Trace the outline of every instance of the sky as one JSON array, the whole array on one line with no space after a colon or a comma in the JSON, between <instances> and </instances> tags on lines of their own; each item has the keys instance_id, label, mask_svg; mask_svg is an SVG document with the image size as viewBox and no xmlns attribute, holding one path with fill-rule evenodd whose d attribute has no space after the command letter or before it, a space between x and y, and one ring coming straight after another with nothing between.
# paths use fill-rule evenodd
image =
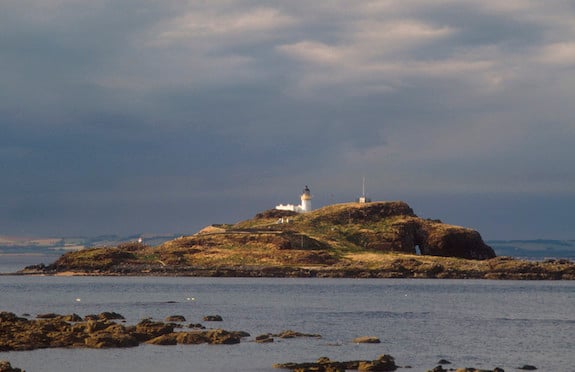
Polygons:
<instances>
[{"instance_id":1,"label":"sky","mask_svg":"<svg viewBox=\"0 0 575 372\"><path fill-rule=\"evenodd\" d=\"M238 222L281 203L296 203L305 184L312 190L314 207L353 200L361 194L363 177L372 200L405 200L419 216L477 229L485 239L575 239L575 166L575 5L574 1L501 0L319 1L55 0L1 0L0 9L0 235L57 236L148 233L192 233L209 224Z\"/></svg>"}]
</instances>

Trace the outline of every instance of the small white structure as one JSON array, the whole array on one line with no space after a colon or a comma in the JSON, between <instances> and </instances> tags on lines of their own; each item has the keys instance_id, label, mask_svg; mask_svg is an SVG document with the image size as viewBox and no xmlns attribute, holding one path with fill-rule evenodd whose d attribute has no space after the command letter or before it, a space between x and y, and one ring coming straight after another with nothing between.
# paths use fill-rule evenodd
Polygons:
<instances>
[{"instance_id":1,"label":"small white structure","mask_svg":"<svg viewBox=\"0 0 575 372\"><path fill-rule=\"evenodd\" d=\"M292 204L279 204L274 208L278 210L282 210L293 211L299 213L303 213L308 212L312 210L311 202L312 196L309 187L306 185L300 198L301 200L301 204L296 206Z\"/></svg>"},{"instance_id":2,"label":"small white structure","mask_svg":"<svg viewBox=\"0 0 575 372\"><path fill-rule=\"evenodd\" d=\"M301 211L304 212L308 212L312 210L311 201L312 198L309 187L306 185L301 196Z\"/></svg>"},{"instance_id":3,"label":"small white structure","mask_svg":"<svg viewBox=\"0 0 575 372\"><path fill-rule=\"evenodd\" d=\"M362 196L356 199L358 200L355 200L359 203L367 203L371 202L371 199L366 196L365 177L363 177L362 190Z\"/></svg>"}]
</instances>

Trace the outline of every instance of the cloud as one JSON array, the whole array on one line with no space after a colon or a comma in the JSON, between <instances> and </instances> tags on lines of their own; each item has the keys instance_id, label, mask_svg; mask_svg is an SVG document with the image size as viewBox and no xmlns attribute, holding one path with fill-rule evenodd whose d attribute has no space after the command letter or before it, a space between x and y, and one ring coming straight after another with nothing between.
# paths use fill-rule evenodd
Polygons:
<instances>
[{"instance_id":1,"label":"cloud","mask_svg":"<svg viewBox=\"0 0 575 372\"><path fill-rule=\"evenodd\" d=\"M155 28L156 37L150 41L152 45L163 46L175 43L188 43L198 40L215 37L223 37L225 42L231 38L235 41L253 43L255 38L260 39L265 38L277 31L292 25L296 22L295 18L281 13L278 9L258 7L245 11L234 11L223 13L219 10L210 8L191 11L174 19L162 23ZM252 37L246 39L247 34Z\"/></svg>"},{"instance_id":2,"label":"cloud","mask_svg":"<svg viewBox=\"0 0 575 372\"><path fill-rule=\"evenodd\" d=\"M575 138L572 99L575 82L572 71L575 60L573 6L570 2L505 1L462 2L453 0L429 1L291 2L271 3L254 0L230 0L214 2L142 1L7 0L0 3L0 155L0 169L9 181L0 186L0 202L10 205L10 213L0 217L5 226L40 226L37 208L42 216L66 209L56 224L65 225L76 205L89 204L91 221L105 229L115 225L97 222L105 213L141 217L142 204L163 212L146 218L148 226L180 224L170 213L186 219L188 210L217 205L213 216L233 216L227 205L237 206L236 212L251 215L255 208L265 208L309 182L320 202L354 197L359 179L367 173L372 190L386 189L386 196L425 198L439 193L464 195L502 195L516 191L538 198L548 195L571 195L575 175L570 166ZM205 224L198 215L187 226Z\"/></svg>"},{"instance_id":3,"label":"cloud","mask_svg":"<svg viewBox=\"0 0 575 372\"><path fill-rule=\"evenodd\" d=\"M571 66L575 65L575 43L571 42L563 42L559 43L555 43L551 44L545 46L541 54L541 61L545 63L566 66Z\"/></svg>"}]
</instances>

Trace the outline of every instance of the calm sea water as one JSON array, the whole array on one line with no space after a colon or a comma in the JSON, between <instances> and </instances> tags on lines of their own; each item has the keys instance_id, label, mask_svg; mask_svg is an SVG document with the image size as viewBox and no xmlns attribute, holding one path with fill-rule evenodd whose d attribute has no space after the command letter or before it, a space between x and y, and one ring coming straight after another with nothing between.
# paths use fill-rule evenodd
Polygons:
<instances>
[{"instance_id":1,"label":"calm sea water","mask_svg":"<svg viewBox=\"0 0 575 372\"><path fill-rule=\"evenodd\" d=\"M10 254L0 253L0 273L12 273L22 269L27 266L32 265L43 263L47 265L57 260L60 255L56 254Z\"/></svg>"},{"instance_id":2,"label":"calm sea water","mask_svg":"<svg viewBox=\"0 0 575 372\"><path fill-rule=\"evenodd\" d=\"M82 349L56 349L0 353L0 357L29 372L68 371L275 371L271 364L292 361L312 361L322 356L337 360L372 359L383 353L392 354L399 365L411 365L414 372L433 368L440 358L448 359L457 367L493 368L499 366L510 372L525 364L535 365L542 371L575 371L575 282L524 281L300 279L107 277L41 277L1 276L0 281L0 310L33 314L50 312L86 314L113 311L123 314L131 324L148 316L161 321L168 315L181 314L194 323L202 322L203 315L220 314L225 321L205 325L249 332L253 336L236 345L191 345L163 346L143 345L135 348L98 350ZM275 333L287 329L323 335L322 339L290 339L268 344L250 342L257 335L270 332ZM350 340L363 334L380 337L382 344L354 344Z\"/></svg>"}]
</instances>

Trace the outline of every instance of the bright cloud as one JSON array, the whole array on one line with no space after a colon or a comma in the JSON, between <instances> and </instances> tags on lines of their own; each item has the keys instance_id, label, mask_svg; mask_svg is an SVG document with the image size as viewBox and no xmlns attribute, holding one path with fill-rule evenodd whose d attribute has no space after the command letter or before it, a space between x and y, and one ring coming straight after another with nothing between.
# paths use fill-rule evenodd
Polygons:
<instances>
[{"instance_id":1,"label":"bright cloud","mask_svg":"<svg viewBox=\"0 0 575 372\"><path fill-rule=\"evenodd\" d=\"M258 38L267 36L296 23L296 19L275 9L259 7L248 11L234 11L227 13L222 13L212 9L202 9L188 12L184 15L160 24L156 31L157 35L154 42L161 45L192 42L199 39L214 37L225 37L220 42L226 42L226 37L236 40L249 36Z\"/></svg>"}]
</instances>

